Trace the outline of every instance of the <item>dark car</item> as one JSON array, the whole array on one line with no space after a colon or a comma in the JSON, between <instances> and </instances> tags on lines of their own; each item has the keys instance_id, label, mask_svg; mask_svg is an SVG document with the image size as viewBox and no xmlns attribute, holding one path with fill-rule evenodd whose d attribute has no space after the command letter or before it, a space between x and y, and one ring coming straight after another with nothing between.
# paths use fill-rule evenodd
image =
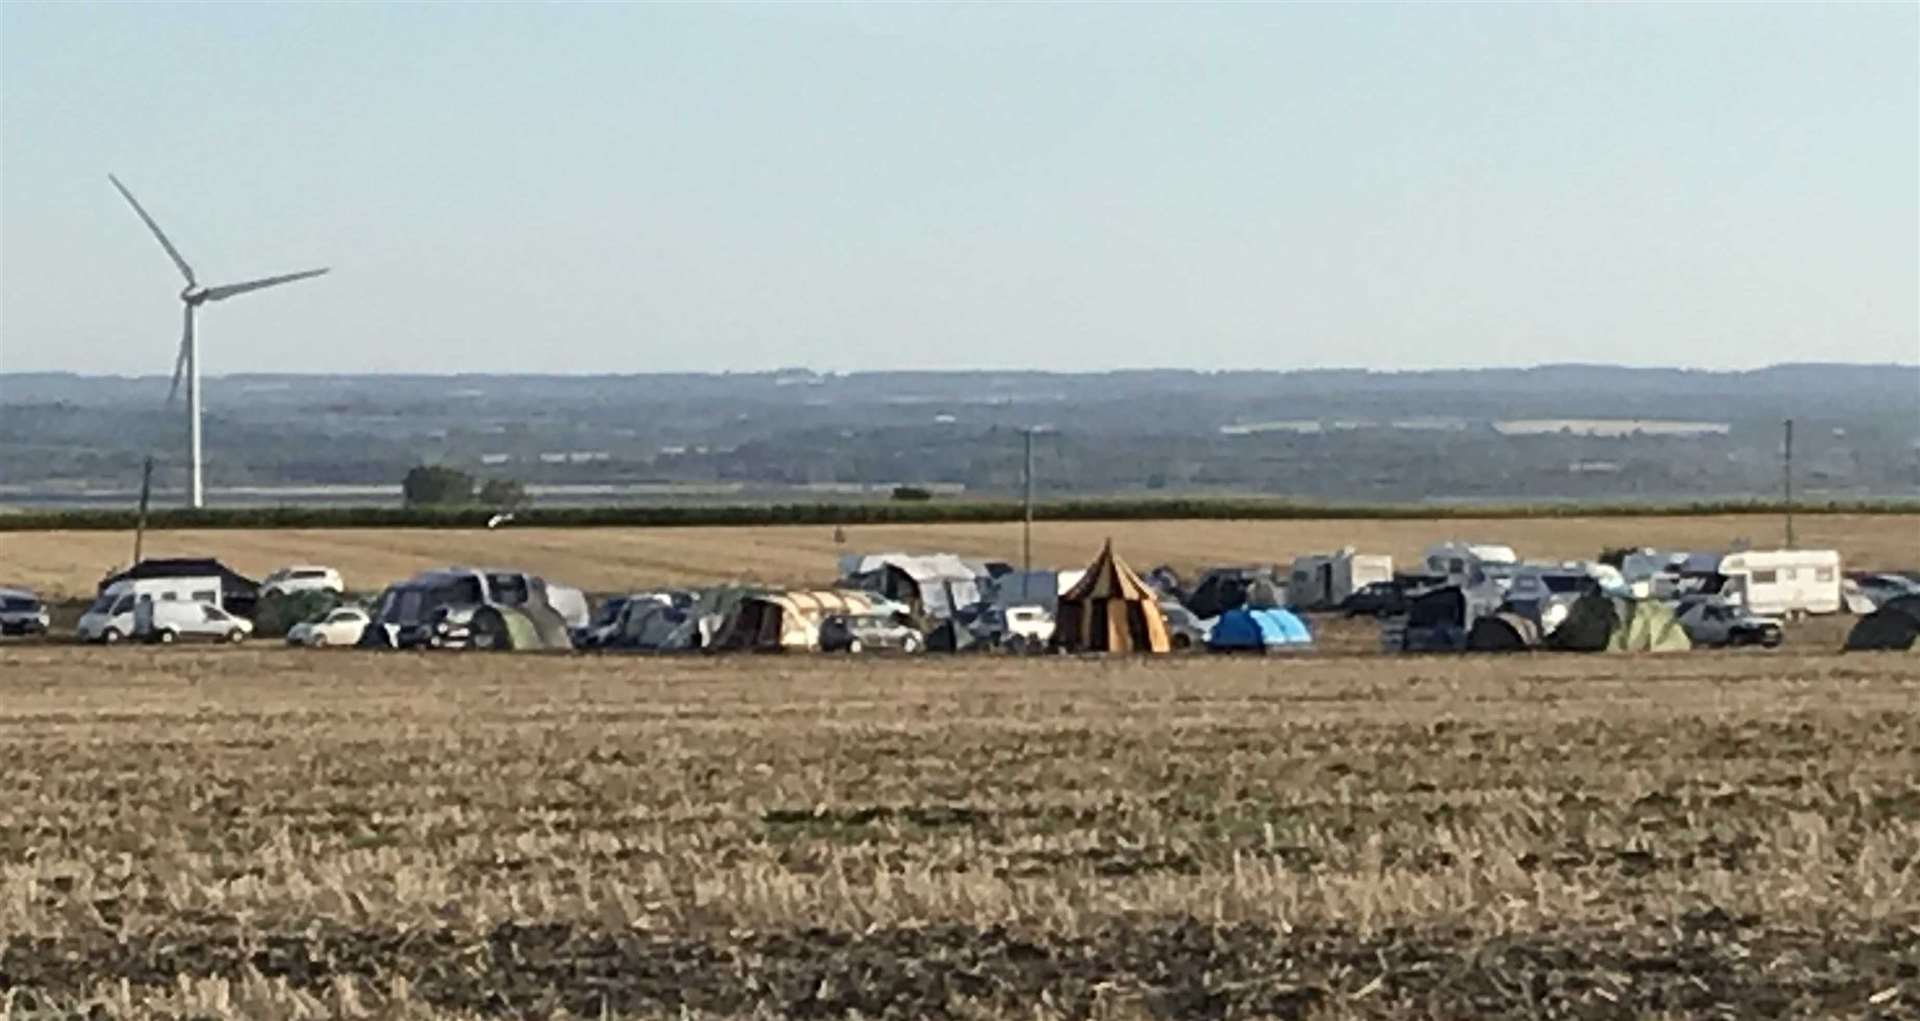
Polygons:
<instances>
[{"instance_id":1,"label":"dark car","mask_svg":"<svg viewBox=\"0 0 1920 1021\"><path fill-rule=\"evenodd\" d=\"M893 650L911 654L923 651L926 647L926 638L920 631L891 614L836 614L824 619L819 630L821 651L856 653L872 651Z\"/></svg>"},{"instance_id":2,"label":"dark car","mask_svg":"<svg viewBox=\"0 0 1920 1021\"><path fill-rule=\"evenodd\" d=\"M1446 584L1447 578L1441 575L1401 574L1390 580L1369 583L1349 596L1340 605L1339 609L1350 617L1367 616L1378 618L1398 616L1407 613L1413 599L1431 589Z\"/></svg>"}]
</instances>

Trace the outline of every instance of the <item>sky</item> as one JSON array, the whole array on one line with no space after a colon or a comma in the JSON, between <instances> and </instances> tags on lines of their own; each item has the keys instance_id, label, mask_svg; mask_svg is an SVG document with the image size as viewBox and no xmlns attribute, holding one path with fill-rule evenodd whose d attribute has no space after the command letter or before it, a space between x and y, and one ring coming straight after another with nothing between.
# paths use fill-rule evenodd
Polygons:
<instances>
[{"instance_id":1,"label":"sky","mask_svg":"<svg viewBox=\"0 0 1920 1021\"><path fill-rule=\"evenodd\" d=\"M0 371L167 374L178 338L178 275L106 179L118 173L210 283L329 265L330 275L209 305L200 318L205 372L598 372L1008 368L1407 369L1574 361L1732 369L1789 361L1920 362L1920 5L1528 5L976 5L48 4L0 3Z\"/></svg>"}]
</instances>

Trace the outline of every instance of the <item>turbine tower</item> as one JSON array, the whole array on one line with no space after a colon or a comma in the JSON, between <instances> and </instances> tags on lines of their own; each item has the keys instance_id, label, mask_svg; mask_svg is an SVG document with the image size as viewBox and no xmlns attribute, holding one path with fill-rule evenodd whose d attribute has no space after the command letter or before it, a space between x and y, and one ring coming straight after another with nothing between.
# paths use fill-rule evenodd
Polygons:
<instances>
[{"instance_id":1,"label":"turbine tower","mask_svg":"<svg viewBox=\"0 0 1920 1021\"><path fill-rule=\"evenodd\" d=\"M169 409L180 386L183 372L187 379L188 438L191 466L190 507L198 509L204 506L202 451L202 426L201 375L196 322L198 306L268 287L317 276L328 272L327 267L232 284L208 287L198 284L194 271L152 218L117 177L110 174L109 180L130 205L158 241L185 279L185 286L179 296L183 306L183 335L177 355L168 397Z\"/></svg>"}]
</instances>

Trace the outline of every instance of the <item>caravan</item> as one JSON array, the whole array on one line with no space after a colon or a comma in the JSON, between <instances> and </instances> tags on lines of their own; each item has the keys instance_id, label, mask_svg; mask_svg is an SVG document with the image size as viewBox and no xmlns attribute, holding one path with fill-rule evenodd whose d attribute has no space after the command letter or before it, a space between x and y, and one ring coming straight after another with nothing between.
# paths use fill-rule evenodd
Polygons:
<instances>
[{"instance_id":1,"label":"caravan","mask_svg":"<svg viewBox=\"0 0 1920 1021\"><path fill-rule=\"evenodd\" d=\"M1743 605L1749 612L1763 616L1838 613L1845 607L1842 590L1843 571L1840 554L1833 550L1775 550L1771 551L1745 551L1728 555L1720 563L1718 572L1724 579L1720 593Z\"/></svg>"},{"instance_id":2,"label":"caravan","mask_svg":"<svg viewBox=\"0 0 1920 1021\"><path fill-rule=\"evenodd\" d=\"M1301 556L1295 559L1291 567L1288 594L1290 605L1303 609L1327 609L1339 607L1352 595L1369 584L1393 581L1394 574L1391 555L1361 554L1349 547L1333 554Z\"/></svg>"},{"instance_id":3,"label":"caravan","mask_svg":"<svg viewBox=\"0 0 1920 1021\"><path fill-rule=\"evenodd\" d=\"M1474 575L1486 575L1490 568L1496 571L1517 565L1520 559L1514 549L1509 546L1452 541L1429 547L1424 556L1424 565L1427 572L1457 580L1472 579Z\"/></svg>"},{"instance_id":4,"label":"caravan","mask_svg":"<svg viewBox=\"0 0 1920 1021\"><path fill-rule=\"evenodd\" d=\"M112 644L134 636L142 623L150 623L150 613L146 621L137 621L141 604L195 601L222 608L222 578L218 576L199 577L167 577L122 579L107 585L77 623L76 636L82 641Z\"/></svg>"}]
</instances>

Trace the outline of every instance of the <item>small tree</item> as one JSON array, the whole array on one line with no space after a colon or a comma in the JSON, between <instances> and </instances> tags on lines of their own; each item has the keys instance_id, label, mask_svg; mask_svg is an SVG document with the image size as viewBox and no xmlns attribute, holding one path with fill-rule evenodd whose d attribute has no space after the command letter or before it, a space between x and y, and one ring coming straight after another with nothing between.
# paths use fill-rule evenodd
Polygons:
<instances>
[{"instance_id":1,"label":"small tree","mask_svg":"<svg viewBox=\"0 0 1920 1021\"><path fill-rule=\"evenodd\" d=\"M455 506L470 503L474 497L474 479L465 472L439 465L420 465L410 470L403 481L404 502L408 506Z\"/></svg>"},{"instance_id":2,"label":"small tree","mask_svg":"<svg viewBox=\"0 0 1920 1021\"><path fill-rule=\"evenodd\" d=\"M486 506L504 509L514 509L526 506L531 501L524 486L520 481L509 479L489 479L479 489L479 501Z\"/></svg>"}]
</instances>

